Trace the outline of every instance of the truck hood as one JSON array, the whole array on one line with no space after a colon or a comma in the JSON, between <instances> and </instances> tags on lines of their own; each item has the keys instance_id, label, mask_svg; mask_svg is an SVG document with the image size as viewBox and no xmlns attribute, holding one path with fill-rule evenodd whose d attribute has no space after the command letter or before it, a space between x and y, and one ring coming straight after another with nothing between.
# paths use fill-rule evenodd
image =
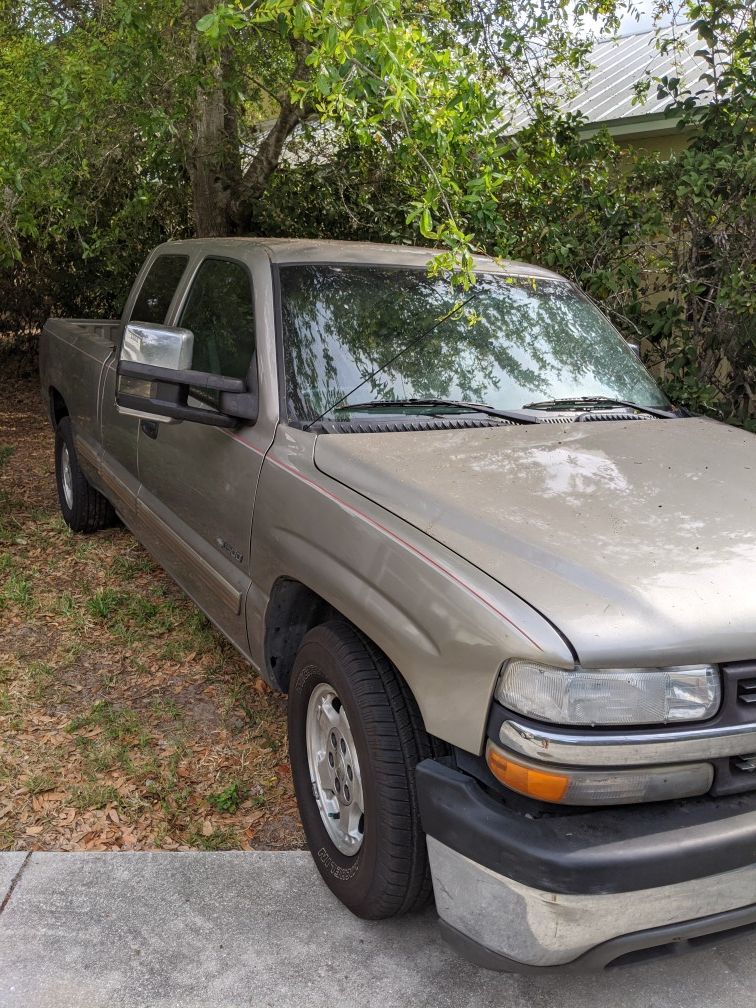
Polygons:
<instances>
[{"instance_id":1,"label":"truck hood","mask_svg":"<svg viewBox=\"0 0 756 1008\"><path fill-rule=\"evenodd\" d=\"M315 444L315 463L322 472L373 501L454 551L536 608L568 638L582 663L594 665L655 665L756 658L756 436L706 419L619 422L557 423L464 430L320 435Z\"/></svg>"}]
</instances>

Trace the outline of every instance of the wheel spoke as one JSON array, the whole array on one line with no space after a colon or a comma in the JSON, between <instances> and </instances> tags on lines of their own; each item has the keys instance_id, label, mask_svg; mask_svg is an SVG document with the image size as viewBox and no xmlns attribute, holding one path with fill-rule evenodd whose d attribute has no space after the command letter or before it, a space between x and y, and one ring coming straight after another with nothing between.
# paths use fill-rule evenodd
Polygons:
<instances>
[{"instance_id":1,"label":"wheel spoke","mask_svg":"<svg viewBox=\"0 0 756 1008\"><path fill-rule=\"evenodd\" d=\"M353 802L350 806L346 820L345 828L348 835L355 840L362 840L362 833L360 830L360 823L363 817L363 810Z\"/></svg>"},{"instance_id":2,"label":"wheel spoke","mask_svg":"<svg viewBox=\"0 0 756 1008\"><path fill-rule=\"evenodd\" d=\"M358 808L360 815L364 812L364 802L361 778L358 771L353 777L351 784L351 788L352 804Z\"/></svg>"},{"instance_id":3,"label":"wheel spoke","mask_svg":"<svg viewBox=\"0 0 756 1008\"><path fill-rule=\"evenodd\" d=\"M318 713L318 719L322 726L324 721L329 727L338 727L340 720L340 713L335 710L332 703L332 699L328 698L321 703Z\"/></svg>"},{"instance_id":4,"label":"wheel spoke","mask_svg":"<svg viewBox=\"0 0 756 1008\"><path fill-rule=\"evenodd\" d=\"M70 454L67 445L64 444L61 451L61 480L63 489L63 493L66 504L69 508L73 508L73 479L72 475Z\"/></svg>"},{"instance_id":5,"label":"wheel spoke","mask_svg":"<svg viewBox=\"0 0 756 1008\"><path fill-rule=\"evenodd\" d=\"M327 753L322 749L317 752L315 759L315 762L317 770L317 775L320 781L324 782L330 779L330 767L328 762Z\"/></svg>"},{"instance_id":6,"label":"wheel spoke","mask_svg":"<svg viewBox=\"0 0 756 1008\"><path fill-rule=\"evenodd\" d=\"M341 811L339 801L333 792L322 792L322 805L325 813L331 821L340 819L340 815Z\"/></svg>"}]
</instances>

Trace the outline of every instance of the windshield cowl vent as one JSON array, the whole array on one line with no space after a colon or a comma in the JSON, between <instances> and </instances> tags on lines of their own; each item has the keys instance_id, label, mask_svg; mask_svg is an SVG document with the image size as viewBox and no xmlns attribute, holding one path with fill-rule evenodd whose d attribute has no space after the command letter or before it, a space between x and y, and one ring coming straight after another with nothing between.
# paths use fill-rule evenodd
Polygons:
<instances>
[{"instance_id":1,"label":"windshield cowl vent","mask_svg":"<svg viewBox=\"0 0 756 1008\"><path fill-rule=\"evenodd\" d=\"M587 412L575 417L575 422L614 421L645 420L650 420L654 418L650 414L634 413L629 412L625 413L608 412Z\"/></svg>"},{"instance_id":2,"label":"windshield cowl vent","mask_svg":"<svg viewBox=\"0 0 756 1008\"><path fill-rule=\"evenodd\" d=\"M412 417L388 420L364 420L320 421L323 433L363 434L367 433L416 432L428 430L460 430L521 425L506 418L449 416L441 418L426 418ZM653 419L649 416L637 413L597 412L571 413L533 417L537 424L558 424L600 421L624 421Z\"/></svg>"},{"instance_id":3,"label":"windshield cowl vent","mask_svg":"<svg viewBox=\"0 0 756 1008\"><path fill-rule=\"evenodd\" d=\"M358 434L434 430L458 430L519 425L506 419L490 418L447 417L436 419L423 419L413 418L377 421L378 420L322 421L323 433L353 433Z\"/></svg>"}]
</instances>

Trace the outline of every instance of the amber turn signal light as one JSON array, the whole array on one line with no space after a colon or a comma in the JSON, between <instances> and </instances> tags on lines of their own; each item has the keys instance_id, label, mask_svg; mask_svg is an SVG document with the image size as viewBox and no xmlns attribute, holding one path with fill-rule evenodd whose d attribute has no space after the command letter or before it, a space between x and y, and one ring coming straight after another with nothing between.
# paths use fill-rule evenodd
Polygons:
<instances>
[{"instance_id":1,"label":"amber turn signal light","mask_svg":"<svg viewBox=\"0 0 756 1008\"><path fill-rule=\"evenodd\" d=\"M533 798L553 802L561 802L570 784L570 778L564 775L531 768L518 763L489 746L487 754L487 763L494 776L503 784L515 791Z\"/></svg>"}]
</instances>

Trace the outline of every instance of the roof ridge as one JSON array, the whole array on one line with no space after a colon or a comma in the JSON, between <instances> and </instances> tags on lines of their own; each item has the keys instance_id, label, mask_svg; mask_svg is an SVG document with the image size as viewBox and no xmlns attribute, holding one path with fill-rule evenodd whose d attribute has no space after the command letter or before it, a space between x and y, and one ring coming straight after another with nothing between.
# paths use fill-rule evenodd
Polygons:
<instances>
[{"instance_id":1,"label":"roof ridge","mask_svg":"<svg viewBox=\"0 0 756 1008\"><path fill-rule=\"evenodd\" d=\"M597 39L595 44L600 45L608 43L616 43L624 39L638 37L642 35L652 35L658 32L662 32L668 29L677 29L693 26L693 21L686 21L686 22L671 24L657 28L641 29L620 35L616 35Z\"/></svg>"}]
</instances>

